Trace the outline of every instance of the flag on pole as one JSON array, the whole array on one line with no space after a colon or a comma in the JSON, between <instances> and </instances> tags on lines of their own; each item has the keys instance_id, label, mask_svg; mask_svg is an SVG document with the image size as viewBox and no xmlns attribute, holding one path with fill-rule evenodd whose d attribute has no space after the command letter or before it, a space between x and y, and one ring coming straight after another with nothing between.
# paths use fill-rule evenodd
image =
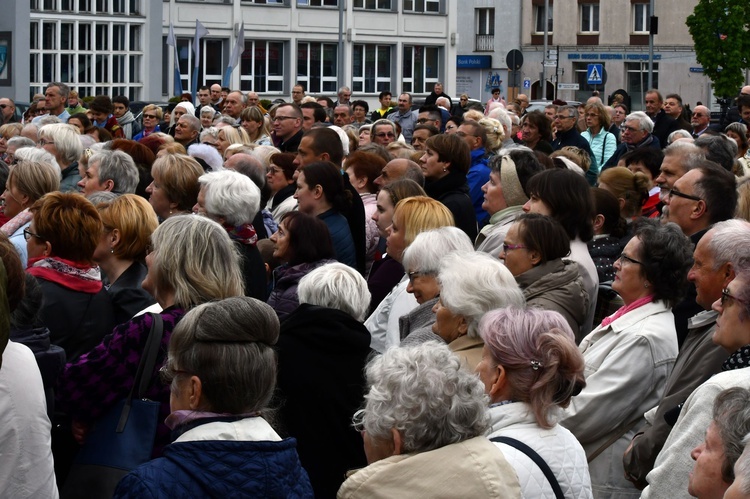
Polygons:
<instances>
[{"instance_id":1,"label":"flag on pole","mask_svg":"<svg viewBox=\"0 0 750 499\"><path fill-rule=\"evenodd\" d=\"M239 64L240 58L245 49L244 36L244 21L242 21L236 42L223 78L222 86L229 87L229 82L230 76L233 70Z\"/></svg>"},{"instance_id":2,"label":"flag on pole","mask_svg":"<svg viewBox=\"0 0 750 499\"><path fill-rule=\"evenodd\" d=\"M178 96L182 94L182 90L181 77L179 66L179 57L176 40L174 33L173 23L170 22L168 35L167 40L167 45L173 47L174 55L174 65L173 72L174 70L173 79L174 77L173 87L175 96Z\"/></svg>"},{"instance_id":3,"label":"flag on pole","mask_svg":"<svg viewBox=\"0 0 750 499\"><path fill-rule=\"evenodd\" d=\"M198 77L198 72L200 56L200 42L202 38L209 34L208 30L196 19L196 27L193 45L194 55L194 64L192 76L191 94L193 103L195 102L196 96Z\"/></svg>"}]
</instances>

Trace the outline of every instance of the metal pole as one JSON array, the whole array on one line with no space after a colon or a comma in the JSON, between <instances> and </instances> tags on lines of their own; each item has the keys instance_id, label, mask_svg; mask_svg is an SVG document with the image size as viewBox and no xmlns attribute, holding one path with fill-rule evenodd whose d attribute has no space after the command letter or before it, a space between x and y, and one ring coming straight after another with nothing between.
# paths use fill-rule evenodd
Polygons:
<instances>
[{"instance_id":1,"label":"metal pole","mask_svg":"<svg viewBox=\"0 0 750 499\"><path fill-rule=\"evenodd\" d=\"M648 89L654 88L653 81L653 67L654 45L654 37L653 30L651 25L651 20L654 15L654 4L655 0L650 0L648 16L649 16L649 54L648 77Z\"/></svg>"},{"instance_id":2,"label":"metal pole","mask_svg":"<svg viewBox=\"0 0 750 499\"><path fill-rule=\"evenodd\" d=\"M337 73L338 77L338 88L344 86L344 37L344 0L338 0L339 13L338 46L338 69Z\"/></svg>"},{"instance_id":3,"label":"metal pole","mask_svg":"<svg viewBox=\"0 0 750 499\"><path fill-rule=\"evenodd\" d=\"M548 46L548 22L549 0L545 0L544 9L544 26L543 57L542 79L540 85L542 93L541 99L547 99L546 86L546 66Z\"/></svg>"}]
</instances>

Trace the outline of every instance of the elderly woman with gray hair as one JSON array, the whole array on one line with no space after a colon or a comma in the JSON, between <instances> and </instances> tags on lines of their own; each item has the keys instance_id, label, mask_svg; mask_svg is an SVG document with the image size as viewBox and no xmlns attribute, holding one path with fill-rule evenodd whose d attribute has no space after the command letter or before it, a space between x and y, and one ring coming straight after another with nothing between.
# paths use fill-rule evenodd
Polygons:
<instances>
[{"instance_id":1,"label":"elderly woman with gray hair","mask_svg":"<svg viewBox=\"0 0 750 499\"><path fill-rule=\"evenodd\" d=\"M409 280L406 291L414 296L419 306L415 309L399 318L399 327L401 342L401 346L413 345L437 339L431 329L436 319L433 309L438 300L440 288L437 278L441 260L444 256L454 251L472 252L471 242L464 232L456 227L448 226L420 233L403 253L402 262Z\"/></svg>"},{"instance_id":2,"label":"elderly woman with gray hair","mask_svg":"<svg viewBox=\"0 0 750 499\"><path fill-rule=\"evenodd\" d=\"M60 168L62 177L60 188L60 192L78 192L78 183L81 179L78 169L78 161L83 151L78 130L75 126L62 123L53 123L40 128L38 134L38 147L48 152L54 156Z\"/></svg>"},{"instance_id":3,"label":"elderly woman with gray hair","mask_svg":"<svg viewBox=\"0 0 750 499\"><path fill-rule=\"evenodd\" d=\"M122 479L113 496L117 498L166 497L263 497L271 492L278 497L312 497L309 479L299 461L293 439L282 439L263 417L274 392L277 370L273 346L279 337L279 323L275 313L268 305L249 297L235 297L198 306L186 315L171 335L167 360L160 373L163 381L169 387L171 413L165 422L178 438L164 450L164 456L141 466Z\"/></svg>"},{"instance_id":4,"label":"elderly woman with gray hair","mask_svg":"<svg viewBox=\"0 0 750 499\"><path fill-rule=\"evenodd\" d=\"M481 206L490 216L489 222L482 228L475 241L475 249L497 258L502 250L505 237L510 227L517 217L523 213L522 208L529 198L526 188L526 184L531 177L545 169L530 149L517 147L511 150L505 154L493 157L490 162L491 171L488 182L483 185L484 201Z\"/></svg>"},{"instance_id":5,"label":"elderly woman with gray hair","mask_svg":"<svg viewBox=\"0 0 750 499\"><path fill-rule=\"evenodd\" d=\"M260 190L250 178L233 170L222 170L202 175L199 179L200 189L193 212L208 217L222 225L229 235L240 254L245 286L245 295L265 301L267 298L267 288L265 266L257 246L258 237L252 222L260 208Z\"/></svg>"},{"instance_id":6,"label":"elderly woman with gray hair","mask_svg":"<svg viewBox=\"0 0 750 499\"><path fill-rule=\"evenodd\" d=\"M362 430L365 452L369 465L353 474L344 482L337 495L338 499L380 497L520 497L520 487L515 473L498 448L482 435L487 427L487 400L480 378L464 369L460 360L444 345L434 342L419 345L390 349L370 362L365 371L369 388L364 409L355 414L355 419Z\"/></svg>"},{"instance_id":7,"label":"elderly woman with gray hair","mask_svg":"<svg viewBox=\"0 0 750 499\"><path fill-rule=\"evenodd\" d=\"M278 385L279 389L279 415L284 428L298 441L300 459L310 478L316 497L334 497L345 478L347 470L365 466L366 462L361 434L352 428L350 417L362 404L365 387L364 367L371 353L369 333L362 323L370 298L366 281L357 271L341 263L330 263L316 268L300 280L298 290L300 306L282 322L277 350L279 361Z\"/></svg>"},{"instance_id":8,"label":"elderly woman with gray hair","mask_svg":"<svg viewBox=\"0 0 750 499\"><path fill-rule=\"evenodd\" d=\"M479 334L479 322L484 314L495 309L505 307L523 307L525 303L523 294L510 271L497 259L483 253L456 251L444 257L440 263L438 277L440 288L440 297L433 309L437 318L432 328L436 340L440 337L459 357L472 372L481 361L483 342Z\"/></svg>"}]
</instances>

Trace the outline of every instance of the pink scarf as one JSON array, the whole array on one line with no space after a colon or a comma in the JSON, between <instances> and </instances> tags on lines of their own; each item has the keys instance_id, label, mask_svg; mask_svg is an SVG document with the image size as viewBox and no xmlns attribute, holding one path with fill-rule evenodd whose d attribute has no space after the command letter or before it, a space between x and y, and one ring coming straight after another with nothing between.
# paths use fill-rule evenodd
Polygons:
<instances>
[{"instance_id":1,"label":"pink scarf","mask_svg":"<svg viewBox=\"0 0 750 499\"><path fill-rule=\"evenodd\" d=\"M628 305L626 305L620 308L612 315L603 319L601 325L605 327L610 325L611 323L627 313L642 306L652 302L654 297L652 294L647 296L639 299Z\"/></svg>"},{"instance_id":2,"label":"pink scarf","mask_svg":"<svg viewBox=\"0 0 750 499\"><path fill-rule=\"evenodd\" d=\"M19 213L14 217L4 224L0 229L1 232L10 237L12 235L21 227L31 221L33 217L33 215L27 208Z\"/></svg>"}]
</instances>

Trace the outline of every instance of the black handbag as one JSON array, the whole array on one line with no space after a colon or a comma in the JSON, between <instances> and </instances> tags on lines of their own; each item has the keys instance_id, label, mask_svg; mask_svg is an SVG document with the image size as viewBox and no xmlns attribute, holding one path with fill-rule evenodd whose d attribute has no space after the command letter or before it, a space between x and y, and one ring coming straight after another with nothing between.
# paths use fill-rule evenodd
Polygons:
<instances>
[{"instance_id":1,"label":"black handbag","mask_svg":"<svg viewBox=\"0 0 750 499\"><path fill-rule=\"evenodd\" d=\"M84 443L75 458L61 495L65 499L71 498L106 499L111 498L119 481L134 468L150 460L153 450L159 416L160 402L148 400L143 397L150 384L163 334L163 324L161 315L152 313L153 321L130 393L103 417L97 421L88 434Z\"/></svg>"}]
</instances>

